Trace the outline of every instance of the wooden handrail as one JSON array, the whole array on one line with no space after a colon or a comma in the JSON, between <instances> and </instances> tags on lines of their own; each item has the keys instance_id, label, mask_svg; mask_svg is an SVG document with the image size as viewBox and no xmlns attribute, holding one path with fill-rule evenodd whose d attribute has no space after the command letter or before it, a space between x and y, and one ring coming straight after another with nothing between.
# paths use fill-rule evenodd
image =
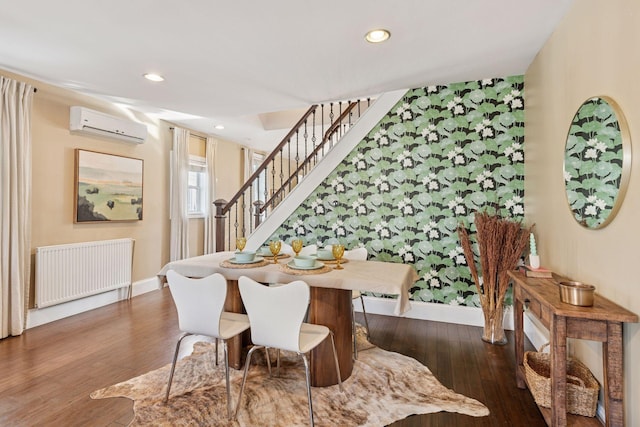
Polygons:
<instances>
[{"instance_id":1,"label":"wooden handrail","mask_svg":"<svg viewBox=\"0 0 640 427\"><path fill-rule=\"evenodd\" d=\"M343 119L355 108L359 101L351 102L349 105L334 122L325 133L325 134L321 142L316 147L298 167L287 179L280 187L268 200L260 209L260 213L264 212L284 190L292 181L293 177L297 177L298 175L310 161L330 139L333 134L341 124Z\"/></svg>"},{"instance_id":2,"label":"wooden handrail","mask_svg":"<svg viewBox=\"0 0 640 427\"><path fill-rule=\"evenodd\" d=\"M350 114L350 113L360 101L356 101L354 102L350 102L348 106L333 123L325 133L322 143L319 145L323 145L325 141L329 139L332 135L342 123L342 121L346 116Z\"/></svg>"},{"instance_id":3,"label":"wooden handrail","mask_svg":"<svg viewBox=\"0 0 640 427\"><path fill-rule=\"evenodd\" d=\"M286 144L289 140L313 112L317 109L318 105L317 104L311 106L298 122L293 127L277 146L263 162L259 168L253 173L240 189L223 208L221 214L225 215L251 185L256 178L261 174L263 170L266 170L268 163L275 158L277 154Z\"/></svg>"},{"instance_id":4,"label":"wooden handrail","mask_svg":"<svg viewBox=\"0 0 640 427\"><path fill-rule=\"evenodd\" d=\"M275 148L251 175L229 202L222 200L216 200L214 204L216 208L216 251L221 251L231 246L231 238L225 240L225 229L229 227L229 234L232 234L231 214L232 209L236 209L235 228L236 237L238 233L239 221L238 212L241 197L242 199L241 215L242 219L242 233L246 233L245 227L247 219L244 201L248 191L254 185L261 186L261 175L269 169L270 163L274 164L279 156L281 169L286 149L291 157L292 138L295 137L296 163L295 171L291 174L291 159L288 160L289 164L289 175L284 183L281 181L277 190L272 186L274 192L266 203L257 200L252 203L253 213L249 210L249 214L254 216L255 228L260 225L262 215L273 208L277 199L287 193L287 187L291 190L292 183L301 173L305 175L317 160L319 156L324 157L325 144L340 135L341 125L352 125L350 116L355 108L359 107L361 100L349 102L345 110L341 111L337 119L333 120L333 108L330 116L331 121L319 144L315 144L316 115L319 105L314 105L310 107ZM312 152L308 154L307 128L312 114L314 131L312 140L314 144ZM300 131L304 131L304 160L299 164L300 149L298 145L298 138ZM254 228L249 217L249 233ZM324 129L324 108L322 114L322 126ZM266 186L269 179L265 179L265 196L267 196ZM280 181L284 178L283 171L280 171ZM253 200L253 194L249 194L249 199ZM224 224L228 216L228 224Z\"/></svg>"}]
</instances>

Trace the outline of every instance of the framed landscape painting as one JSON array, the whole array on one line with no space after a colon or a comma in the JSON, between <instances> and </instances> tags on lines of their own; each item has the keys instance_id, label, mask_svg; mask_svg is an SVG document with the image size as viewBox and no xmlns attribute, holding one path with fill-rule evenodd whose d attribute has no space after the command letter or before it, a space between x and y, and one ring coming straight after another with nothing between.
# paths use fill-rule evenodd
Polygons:
<instances>
[{"instance_id":1,"label":"framed landscape painting","mask_svg":"<svg viewBox=\"0 0 640 427\"><path fill-rule=\"evenodd\" d=\"M142 220L143 214L143 160L91 151L75 149L75 200L74 223L113 221L133 221Z\"/></svg>"}]
</instances>

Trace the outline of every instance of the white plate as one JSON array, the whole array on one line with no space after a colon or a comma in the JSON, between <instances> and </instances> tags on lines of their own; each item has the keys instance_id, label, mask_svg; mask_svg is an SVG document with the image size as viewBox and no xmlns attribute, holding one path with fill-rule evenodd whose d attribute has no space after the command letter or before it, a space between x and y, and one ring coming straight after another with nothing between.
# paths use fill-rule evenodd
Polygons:
<instances>
[{"instance_id":1,"label":"white plate","mask_svg":"<svg viewBox=\"0 0 640 427\"><path fill-rule=\"evenodd\" d=\"M319 261L315 261L315 265L308 267L304 267L296 266L294 261L292 260L286 265L293 269L300 270L312 270L322 268L325 264Z\"/></svg>"},{"instance_id":2,"label":"white plate","mask_svg":"<svg viewBox=\"0 0 640 427\"><path fill-rule=\"evenodd\" d=\"M332 261L336 260L335 257L326 258L322 258L316 253L314 254L310 255L319 259L317 260Z\"/></svg>"},{"instance_id":3,"label":"white plate","mask_svg":"<svg viewBox=\"0 0 640 427\"><path fill-rule=\"evenodd\" d=\"M228 260L230 263L235 264L251 264L260 262L264 260L264 258L260 256L256 255L254 259L250 261L242 261L242 262L235 259L235 257L232 258Z\"/></svg>"}]
</instances>

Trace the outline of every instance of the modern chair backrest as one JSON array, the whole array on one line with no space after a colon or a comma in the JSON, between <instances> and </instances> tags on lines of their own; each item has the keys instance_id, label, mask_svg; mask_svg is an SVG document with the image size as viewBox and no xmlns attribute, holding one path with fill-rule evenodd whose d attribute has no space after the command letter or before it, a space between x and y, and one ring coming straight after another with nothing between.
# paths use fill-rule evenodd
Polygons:
<instances>
[{"instance_id":1,"label":"modern chair backrest","mask_svg":"<svg viewBox=\"0 0 640 427\"><path fill-rule=\"evenodd\" d=\"M242 275L239 279L239 289L251 326L251 338L252 344L297 352L300 348L299 340L301 325L305 316L309 302L310 294L309 286L303 281L295 281L285 285L270 287L259 283Z\"/></svg>"},{"instance_id":2,"label":"modern chair backrest","mask_svg":"<svg viewBox=\"0 0 640 427\"><path fill-rule=\"evenodd\" d=\"M300 252L300 255L304 255L306 256L314 254L318 253L317 252L317 245L315 244L310 244L312 245L304 246Z\"/></svg>"},{"instance_id":3,"label":"modern chair backrest","mask_svg":"<svg viewBox=\"0 0 640 427\"><path fill-rule=\"evenodd\" d=\"M361 248L357 248L350 250L346 250L343 256L345 258L351 260L367 260L368 252L366 248L364 247L359 247Z\"/></svg>"},{"instance_id":4,"label":"modern chair backrest","mask_svg":"<svg viewBox=\"0 0 640 427\"><path fill-rule=\"evenodd\" d=\"M311 245L303 246L302 250L300 251L300 255L308 255L315 254L317 251L317 247L316 243ZM295 255L295 251L294 253L292 246L282 241L281 245L281 249L280 253L285 254L291 255Z\"/></svg>"},{"instance_id":5,"label":"modern chair backrest","mask_svg":"<svg viewBox=\"0 0 640 427\"><path fill-rule=\"evenodd\" d=\"M227 283L225 278L218 273L199 279L188 278L172 270L168 270L167 275L169 287L177 309L179 320L179 328L184 332L215 337L219 336L220 319L223 310L227 292Z\"/></svg>"},{"instance_id":6,"label":"modern chair backrest","mask_svg":"<svg viewBox=\"0 0 640 427\"><path fill-rule=\"evenodd\" d=\"M283 254L294 255L293 247L285 242L281 242L281 247L280 254Z\"/></svg>"}]
</instances>

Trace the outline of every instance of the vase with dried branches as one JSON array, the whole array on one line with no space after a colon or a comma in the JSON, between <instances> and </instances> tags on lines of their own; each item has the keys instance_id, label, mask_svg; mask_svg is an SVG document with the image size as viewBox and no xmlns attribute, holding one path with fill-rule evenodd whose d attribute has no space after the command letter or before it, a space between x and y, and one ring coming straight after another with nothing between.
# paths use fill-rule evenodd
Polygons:
<instances>
[{"instance_id":1,"label":"vase with dried branches","mask_svg":"<svg viewBox=\"0 0 640 427\"><path fill-rule=\"evenodd\" d=\"M504 313L504 301L509 285L509 279L507 272L516 268L518 262L529 241L530 230L522 226L521 222L502 217L498 213L490 214L486 212L475 212L476 239L478 245L482 282L477 269L469 231L463 224L459 224L458 233L464 254L479 295L485 323L482 339L487 342L495 344L507 344L503 323Z\"/></svg>"}]
</instances>

